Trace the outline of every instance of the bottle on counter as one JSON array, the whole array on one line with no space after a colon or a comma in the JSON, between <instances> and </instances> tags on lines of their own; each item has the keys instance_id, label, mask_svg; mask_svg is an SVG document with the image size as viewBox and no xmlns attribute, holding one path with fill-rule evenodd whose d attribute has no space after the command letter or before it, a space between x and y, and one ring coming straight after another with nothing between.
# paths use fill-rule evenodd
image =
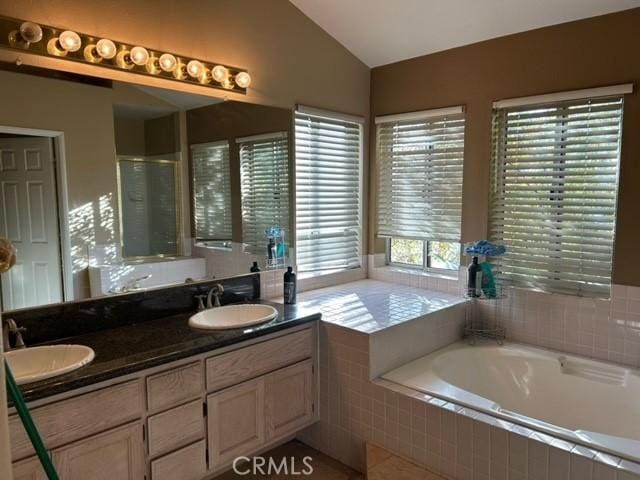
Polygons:
<instances>
[{"instance_id":1,"label":"bottle on counter","mask_svg":"<svg viewBox=\"0 0 640 480\"><path fill-rule=\"evenodd\" d=\"M478 280L479 273L481 272L481 268L478 263L478 257L474 256L471 264L468 268L467 294L468 297L479 297L479 288L480 286Z\"/></svg>"},{"instance_id":2,"label":"bottle on counter","mask_svg":"<svg viewBox=\"0 0 640 480\"><path fill-rule=\"evenodd\" d=\"M292 272L294 271L290 265L284 275L284 304L295 304L297 295L296 274Z\"/></svg>"},{"instance_id":3,"label":"bottle on counter","mask_svg":"<svg viewBox=\"0 0 640 480\"><path fill-rule=\"evenodd\" d=\"M261 294L261 280L260 275L253 275L252 282L255 298L260 298ZM250 273L260 273L261 271L257 261L254 261L252 266L250 269Z\"/></svg>"}]
</instances>

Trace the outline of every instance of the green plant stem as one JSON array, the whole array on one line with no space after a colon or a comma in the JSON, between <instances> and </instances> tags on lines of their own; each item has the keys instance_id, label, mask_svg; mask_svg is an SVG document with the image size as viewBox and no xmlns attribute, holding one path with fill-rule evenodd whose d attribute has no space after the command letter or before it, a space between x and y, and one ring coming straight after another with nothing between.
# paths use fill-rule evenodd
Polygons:
<instances>
[{"instance_id":1,"label":"green plant stem","mask_svg":"<svg viewBox=\"0 0 640 480\"><path fill-rule=\"evenodd\" d=\"M12 401L28 435L45 472L49 480L60 480L51 459L48 454L45 446L36 427L25 403L19 388L8 364L5 359L5 367L7 391Z\"/></svg>"}]
</instances>

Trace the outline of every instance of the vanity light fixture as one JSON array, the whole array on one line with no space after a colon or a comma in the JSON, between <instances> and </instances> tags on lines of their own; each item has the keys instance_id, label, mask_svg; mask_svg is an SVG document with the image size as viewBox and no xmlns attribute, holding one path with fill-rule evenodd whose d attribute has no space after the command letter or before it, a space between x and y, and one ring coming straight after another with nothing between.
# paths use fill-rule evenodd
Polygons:
<instances>
[{"instance_id":1,"label":"vanity light fixture","mask_svg":"<svg viewBox=\"0 0 640 480\"><path fill-rule=\"evenodd\" d=\"M136 46L131 49L130 54L131 61L136 65L142 66L146 65L149 59L149 52L144 47Z\"/></svg>"},{"instance_id":2,"label":"vanity light fixture","mask_svg":"<svg viewBox=\"0 0 640 480\"><path fill-rule=\"evenodd\" d=\"M163 53L159 58L159 65L161 69L165 72L173 72L177 65L177 60L174 55L167 53Z\"/></svg>"},{"instance_id":3,"label":"vanity light fixture","mask_svg":"<svg viewBox=\"0 0 640 480\"><path fill-rule=\"evenodd\" d=\"M96 51L98 55L102 58L107 59L111 59L115 56L117 52L117 48L114 42L109 39L100 39L96 44Z\"/></svg>"},{"instance_id":4,"label":"vanity light fixture","mask_svg":"<svg viewBox=\"0 0 640 480\"><path fill-rule=\"evenodd\" d=\"M19 34L22 40L28 44L35 43L39 42L43 37L43 33L42 28L38 24L31 22L23 22L20 26L19 30Z\"/></svg>"},{"instance_id":5,"label":"vanity light fixture","mask_svg":"<svg viewBox=\"0 0 640 480\"><path fill-rule=\"evenodd\" d=\"M82 41L79 35L75 31L65 30L57 37L52 37L47 44L47 50L51 55L60 56L65 56L70 52L76 52L82 47Z\"/></svg>"},{"instance_id":6,"label":"vanity light fixture","mask_svg":"<svg viewBox=\"0 0 640 480\"><path fill-rule=\"evenodd\" d=\"M218 82L222 83L223 82L227 79L228 75L228 71L224 66L220 65L216 65L212 70L211 74L213 79Z\"/></svg>"},{"instance_id":7,"label":"vanity light fixture","mask_svg":"<svg viewBox=\"0 0 640 480\"><path fill-rule=\"evenodd\" d=\"M116 56L117 48L114 42L108 39L101 39L95 44L89 44L83 49L85 61L86 60L92 63L98 63L105 59L111 59Z\"/></svg>"},{"instance_id":8,"label":"vanity light fixture","mask_svg":"<svg viewBox=\"0 0 640 480\"><path fill-rule=\"evenodd\" d=\"M68 30L62 32L58 38L58 42L61 48L66 51L71 52L75 52L79 50L82 44L82 41L80 37L77 33L73 31Z\"/></svg>"},{"instance_id":9,"label":"vanity light fixture","mask_svg":"<svg viewBox=\"0 0 640 480\"><path fill-rule=\"evenodd\" d=\"M245 70L234 67L182 56L167 52L157 51L138 45L133 45L93 36L66 29L61 29L32 22L0 16L0 48L19 50L32 54L46 56L54 56L60 59L90 64L97 66L128 71L133 73L234 91L238 93L245 93L251 82L251 77ZM17 58L15 63L21 63L21 59Z\"/></svg>"},{"instance_id":10,"label":"vanity light fixture","mask_svg":"<svg viewBox=\"0 0 640 480\"><path fill-rule=\"evenodd\" d=\"M187 67L187 73L192 77L200 80L205 72L205 68L201 62L197 60L192 60L187 63L186 69Z\"/></svg>"},{"instance_id":11,"label":"vanity light fixture","mask_svg":"<svg viewBox=\"0 0 640 480\"><path fill-rule=\"evenodd\" d=\"M239 72L235 77L235 84L242 88L246 88L250 85L251 81L251 79L250 75L246 72Z\"/></svg>"}]
</instances>

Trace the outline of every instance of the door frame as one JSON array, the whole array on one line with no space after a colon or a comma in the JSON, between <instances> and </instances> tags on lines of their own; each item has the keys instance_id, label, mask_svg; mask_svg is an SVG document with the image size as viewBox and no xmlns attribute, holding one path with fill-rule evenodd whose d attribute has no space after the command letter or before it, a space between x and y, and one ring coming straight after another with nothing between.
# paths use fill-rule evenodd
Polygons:
<instances>
[{"instance_id":1,"label":"door frame","mask_svg":"<svg viewBox=\"0 0 640 480\"><path fill-rule=\"evenodd\" d=\"M0 125L0 133L52 138L53 143L52 147L53 151L57 202L57 217L60 241L59 245L62 274L63 303L74 300L73 278L71 254L71 246L69 224L69 208L67 178L67 169L65 153L65 145L64 132L60 131L39 129Z\"/></svg>"}]
</instances>

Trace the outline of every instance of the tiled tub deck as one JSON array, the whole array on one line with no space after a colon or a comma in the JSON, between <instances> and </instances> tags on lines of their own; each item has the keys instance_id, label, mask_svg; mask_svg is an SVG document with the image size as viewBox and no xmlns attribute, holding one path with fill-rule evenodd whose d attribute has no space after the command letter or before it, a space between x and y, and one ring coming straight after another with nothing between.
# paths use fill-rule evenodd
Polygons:
<instances>
[{"instance_id":1,"label":"tiled tub deck","mask_svg":"<svg viewBox=\"0 0 640 480\"><path fill-rule=\"evenodd\" d=\"M385 381L372 379L371 367L376 365L373 334L333 323L331 315L320 326L320 409L321 421L304 432L301 440L359 470L364 471L365 442L372 442L448 478L459 480L502 480L623 480L640 479L640 465L632 462L558 439ZM439 318L431 328L438 332L442 341L448 341L448 323ZM421 292L402 286L402 294L420 296ZM366 316L372 313L363 303L361 315ZM453 330L459 329L458 320L453 320ZM317 304L321 296L311 291ZM435 342L429 348L438 349L439 345ZM300 302L304 306L304 294Z\"/></svg>"}]
</instances>

